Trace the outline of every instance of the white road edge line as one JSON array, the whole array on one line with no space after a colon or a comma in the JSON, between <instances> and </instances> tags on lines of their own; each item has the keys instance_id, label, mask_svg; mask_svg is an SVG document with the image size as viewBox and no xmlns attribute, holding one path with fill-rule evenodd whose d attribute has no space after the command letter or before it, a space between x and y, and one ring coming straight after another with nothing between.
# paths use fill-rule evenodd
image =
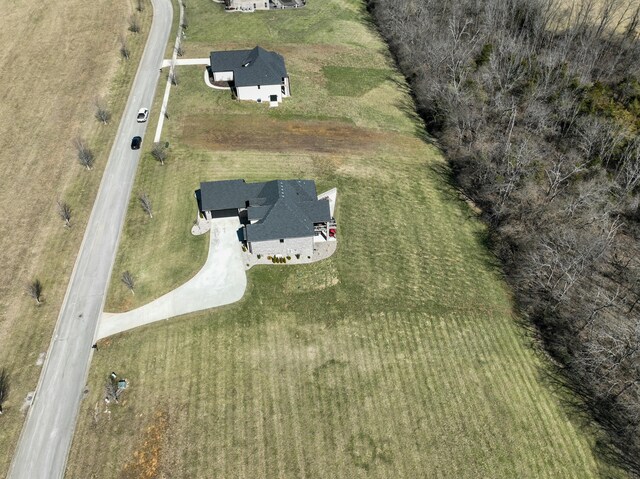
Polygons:
<instances>
[{"instance_id":1,"label":"white road edge line","mask_svg":"<svg viewBox=\"0 0 640 479\"><path fill-rule=\"evenodd\" d=\"M172 56L171 63L164 94L163 101L154 138L154 143L158 143L160 141L164 120L166 117L166 110L169 98L173 74L175 70L177 55L183 33L184 7L183 1L179 0L180 14L180 19Z\"/></svg>"}]
</instances>

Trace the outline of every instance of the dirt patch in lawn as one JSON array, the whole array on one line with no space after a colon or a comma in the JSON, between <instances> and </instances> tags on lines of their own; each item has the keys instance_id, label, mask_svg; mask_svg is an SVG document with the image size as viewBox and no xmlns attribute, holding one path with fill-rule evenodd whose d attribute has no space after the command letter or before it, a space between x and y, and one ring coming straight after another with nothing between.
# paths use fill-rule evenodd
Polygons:
<instances>
[{"instance_id":1,"label":"dirt patch in lawn","mask_svg":"<svg viewBox=\"0 0 640 479\"><path fill-rule=\"evenodd\" d=\"M166 442L166 434L169 424L168 412L157 410L154 414L153 419L145 430L141 442L138 447L133 453L133 458L123 466L122 478L141 479L149 479L158 477L161 460L161 454Z\"/></svg>"},{"instance_id":2,"label":"dirt patch in lawn","mask_svg":"<svg viewBox=\"0 0 640 479\"><path fill-rule=\"evenodd\" d=\"M396 139L394 134L370 129L361 128L345 123L326 121L289 121L277 120L257 115L218 116L214 119L208 115L194 115L186 118L183 124L182 139L187 144L211 150L256 150L277 152L300 151L326 153L349 153L373 150L380 146L387 146Z\"/></svg>"}]
</instances>

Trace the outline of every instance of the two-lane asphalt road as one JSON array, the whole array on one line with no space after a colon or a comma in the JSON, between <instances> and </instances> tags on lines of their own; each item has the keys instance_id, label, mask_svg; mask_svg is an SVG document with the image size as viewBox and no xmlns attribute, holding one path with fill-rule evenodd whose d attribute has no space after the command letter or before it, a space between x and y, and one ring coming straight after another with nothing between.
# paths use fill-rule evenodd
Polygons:
<instances>
[{"instance_id":1,"label":"two-lane asphalt road","mask_svg":"<svg viewBox=\"0 0 640 479\"><path fill-rule=\"evenodd\" d=\"M13 479L54 479L63 477L91 357L93 343L108 284L140 154L129 149L133 135L145 136L146 123L140 124L135 121L138 108L150 106L153 100L171 27L173 12L170 0L152 0L154 16L150 33L101 183L69 284L37 388L34 401L29 411L8 476Z\"/></svg>"}]
</instances>

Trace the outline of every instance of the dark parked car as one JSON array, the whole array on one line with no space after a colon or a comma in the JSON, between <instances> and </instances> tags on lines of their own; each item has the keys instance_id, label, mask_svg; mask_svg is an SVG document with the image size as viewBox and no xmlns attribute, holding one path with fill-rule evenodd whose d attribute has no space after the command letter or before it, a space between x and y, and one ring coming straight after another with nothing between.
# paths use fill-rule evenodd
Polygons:
<instances>
[{"instance_id":1,"label":"dark parked car","mask_svg":"<svg viewBox=\"0 0 640 479\"><path fill-rule=\"evenodd\" d=\"M135 150L139 149L141 145L142 139L140 136L135 136L132 138L131 145L131 149Z\"/></svg>"}]
</instances>

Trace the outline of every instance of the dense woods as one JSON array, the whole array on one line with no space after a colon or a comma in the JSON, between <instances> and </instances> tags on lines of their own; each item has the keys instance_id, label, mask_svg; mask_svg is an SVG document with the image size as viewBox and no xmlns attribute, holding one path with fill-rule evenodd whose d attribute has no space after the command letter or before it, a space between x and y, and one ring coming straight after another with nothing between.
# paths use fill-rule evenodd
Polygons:
<instances>
[{"instance_id":1,"label":"dense woods","mask_svg":"<svg viewBox=\"0 0 640 479\"><path fill-rule=\"evenodd\" d=\"M431 135L438 140L450 162L455 180L465 195L479 206L490 227L490 244L503 263L505 274L514 289L522 315L549 354L563 384L571 389L579 407L605 431L602 452L640 478L640 135L640 3L632 0L370 0L369 7L381 32L388 41L400 67L412 87L418 109Z\"/></svg>"}]
</instances>

